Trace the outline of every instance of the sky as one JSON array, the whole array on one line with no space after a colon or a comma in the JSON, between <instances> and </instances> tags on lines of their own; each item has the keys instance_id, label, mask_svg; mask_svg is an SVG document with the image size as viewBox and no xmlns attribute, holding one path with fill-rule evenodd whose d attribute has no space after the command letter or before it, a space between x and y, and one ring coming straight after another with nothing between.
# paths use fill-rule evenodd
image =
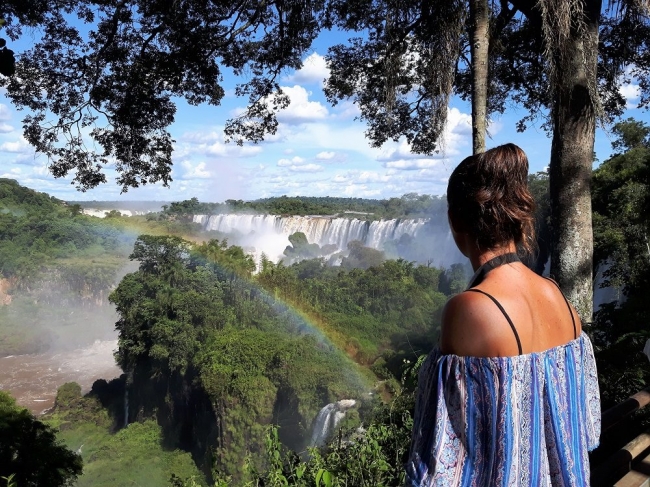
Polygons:
<instances>
[{"instance_id":1,"label":"sky","mask_svg":"<svg viewBox=\"0 0 650 487\"><path fill-rule=\"evenodd\" d=\"M282 89L291 99L290 106L278 114L279 126L277 133L258 144L246 144L242 147L224 141L223 129L226 120L241 112L247 101L234 95L234 86L238 80L227 74L224 79L225 96L220 106L192 106L178 99L176 119L170 130L175 141L173 157L172 181L167 189L161 184L143 186L121 194L121 188L115 184L115 172L107 171L109 182L86 192L78 192L71 183L72 176L56 179L48 171L46 157L35 152L22 136L21 120L28 112L17 111L0 92L0 177L16 179L20 184L65 200L109 200L124 201L139 200L178 201L196 197L203 202L220 202L230 199L250 200L283 195L379 198L398 197L407 193L444 195L449 174L461 160L471 154L471 106L454 96L448 110L448 121L441 152L430 157L412 154L407 141L389 142L380 148L372 148L365 137L366 123L354 119L360 114L357 107L347 100L333 107L327 103L322 90L328 71L324 57L328 45L346 41L330 33L319 38L305 58L302 70L285 73L281 81ZM516 133L514 124L526 114L523 108L514 105L490 122L487 148L510 142L520 145L528 155L531 172L544 171L549 161L551 140L539 123L523 133ZM648 111L636 108L640 94L638 85L633 81L620 88L627 101L627 110L623 118L631 117L650 123ZM597 160L601 163L611 155L612 134L598 128L595 148ZM18 53L24 45L19 43L11 47Z\"/></svg>"}]
</instances>

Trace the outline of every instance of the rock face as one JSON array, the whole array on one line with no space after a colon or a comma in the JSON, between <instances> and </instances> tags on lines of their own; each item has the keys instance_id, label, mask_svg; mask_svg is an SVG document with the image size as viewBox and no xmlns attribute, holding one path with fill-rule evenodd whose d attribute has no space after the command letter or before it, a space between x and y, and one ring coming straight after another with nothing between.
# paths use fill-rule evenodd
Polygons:
<instances>
[{"instance_id":1,"label":"rock face","mask_svg":"<svg viewBox=\"0 0 650 487\"><path fill-rule=\"evenodd\" d=\"M0 281L0 306L5 305L9 305L12 301L12 296L8 292L11 287L11 283L7 278L2 278Z\"/></svg>"}]
</instances>

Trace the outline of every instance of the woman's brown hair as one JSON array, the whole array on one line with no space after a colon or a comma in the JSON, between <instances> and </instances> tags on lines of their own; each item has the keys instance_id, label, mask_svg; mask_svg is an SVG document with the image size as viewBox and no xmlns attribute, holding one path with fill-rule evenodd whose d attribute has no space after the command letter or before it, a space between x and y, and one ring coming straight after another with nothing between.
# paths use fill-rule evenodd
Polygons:
<instances>
[{"instance_id":1,"label":"woman's brown hair","mask_svg":"<svg viewBox=\"0 0 650 487\"><path fill-rule=\"evenodd\" d=\"M535 243L534 220L535 202L528 188L528 159L523 150L514 144L505 144L482 153L468 157L459 164L450 176L447 193L447 199L450 213L461 226L458 230L468 233L475 239L479 248L486 250L496 248L514 239L518 247L528 255L532 255Z\"/></svg>"}]
</instances>

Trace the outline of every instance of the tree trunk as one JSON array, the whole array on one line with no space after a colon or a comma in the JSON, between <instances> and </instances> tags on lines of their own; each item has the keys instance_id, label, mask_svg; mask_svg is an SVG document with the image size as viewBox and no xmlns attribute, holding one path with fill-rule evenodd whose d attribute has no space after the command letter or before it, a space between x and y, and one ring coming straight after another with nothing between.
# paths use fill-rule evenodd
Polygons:
<instances>
[{"instance_id":1,"label":"tree trunk","mask_svg":"<svg viewBox=\"0 0 650 487\"><path fill-rule=\"evenodd\" d=\"M472 137L474 154L485 152L485 142L487 119L488 58L489 36L489 9L487 0L470 0L470 32L471 44L470 48L471 58L472 88Z\"/></svg>"},{"instance_id":2,"label":"tree trunk","mask_svg":"<svg viewBox=\"0 0 650 487\"><path fill-rule=\"evenodd\" d=\"M596 119L594 93L598 46L598 17L600 1L585 4L586 32L572 34L568 45L562 47L562 53L556 53L559 59L558 68L561 72L554 87L553 126L553 136L550 165L550 186L551 214L553 234L551 256L551 273L579 313L583 322L591 322L593 312L593 295L592 272L593 248L591 199L591 179Z\"/></svg>"}]
</instances>

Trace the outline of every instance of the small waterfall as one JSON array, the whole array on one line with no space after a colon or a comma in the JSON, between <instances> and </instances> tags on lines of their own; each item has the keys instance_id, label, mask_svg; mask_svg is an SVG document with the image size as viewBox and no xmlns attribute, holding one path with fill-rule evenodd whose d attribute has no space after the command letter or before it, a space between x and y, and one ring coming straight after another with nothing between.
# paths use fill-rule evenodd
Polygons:
<instances>
[{"instance_id":1,"label":"small waterfall","mask_svg":"<svg viewBox=\"0 0 650 487\"><path fill-rule=\"evenodd\" d=\"M356 404L356 400L345 399L337 402L328 404L322 408L315 419L311 437L310 446L319 447L324 445L341 420L344 418L347 410Z\"/></svg>"}]
</instances>

